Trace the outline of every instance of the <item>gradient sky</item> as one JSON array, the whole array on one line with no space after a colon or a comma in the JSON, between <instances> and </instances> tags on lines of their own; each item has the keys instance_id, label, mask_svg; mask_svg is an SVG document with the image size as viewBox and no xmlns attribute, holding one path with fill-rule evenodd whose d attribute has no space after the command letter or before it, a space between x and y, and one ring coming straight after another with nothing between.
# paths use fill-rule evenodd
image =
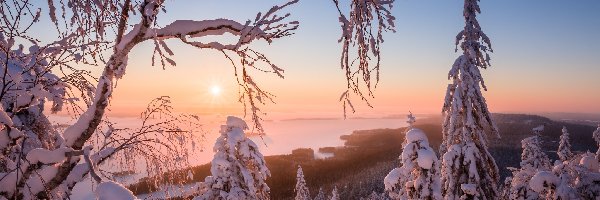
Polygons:
<instances>
[{"instance_id":1,"label":"gradient sky","mask_svg":"<svg viewBox=\"0 0 600 200\"><path fill-rule=\"evenodd\" d=\"M478 18L484 31L491 39L494 52L491 56L492 67L482 72L490 91L484 93L492 112L534 113L545 112L575 112L600 113L600 1L594 0L507 0L497 1L485 0L481 2L482 13ZM359 112L349 117L376 116L400 113L410 110L417 113L439 113L448 82L447 73L454 60L459 54L454 52L454 37L463 26L462 0L397 0L393 9L397 20L397 33L386 33L383 47L382 77L372 102L375 108L370 108L355 98L354 104ZM337 42L340 32L337 13L332 2L327 0L303 0L286 10L292 13L291 19L300 21L301 27L293 36L276 41L270 45L260 42L252 46L266 53L273 62L285 69L285 79L279 79L274 75L255 72L256 80L276 96L276 104L269 104L262 108L272 116L342 116L342 107L338 100L339 96L345 89L344 73L339 66L340 46ZM204 114L229 114L242 112L242 107L236 100L237 91L232 66L217 52L206 50L198 50L183 45L177 41L168 42L175 53L176 67L170 67L163 71L159 66L152 67L150 61L153 45L148 42L135 49L130 56L127 75L119 82L111 103L114 114L139 113L154 96L167 95L172 96L176 110ZM270 6L284 1L211 0L201 1L189 0L167 1L167 13L159 16L159 23L163 25L177 19L201 19L227 18L243 21L254 18L257 12L269 10ZM223 88L220 96L212 96L208 90L215 85Z\"/></svg>"}]
</instances>

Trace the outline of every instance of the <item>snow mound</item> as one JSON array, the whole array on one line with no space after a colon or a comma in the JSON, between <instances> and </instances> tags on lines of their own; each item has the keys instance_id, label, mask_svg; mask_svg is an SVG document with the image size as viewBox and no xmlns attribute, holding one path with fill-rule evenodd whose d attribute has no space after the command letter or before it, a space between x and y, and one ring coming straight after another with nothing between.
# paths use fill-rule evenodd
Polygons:
<instances>
[{"instance_id":1,"label":"snow mound","mask_svg":"<svg viewBox=\"0 0 600 200\"><path fill-rule=\"evenodd\" d=\"M417 141L428 141L427 137L423 131L419 129L415 128L411 128L406 134L406 140L409 144L410 143Z\"/></svg>"},{"instance_id":2,"label":"snow mound","mask_svg":"<svg viewBox=\"0 0 600 200\"><path fill-rule=\"evenodd\" d=\"M559 181L559 178L557 177L552 173L548 171L541 171L537 173L531 178L531 179L529 184L532 190L536 191L534 192L540 193L545 189L552 185L556 186Z\"/></svg>"},{"instance_id":3,"label":"snow mound","mask_svg":"<svg viewBox=\"0 0 600 200\"><path fill-rule=\"evenodd\" d=\"M234 127L239 128L243 130L249 129L248 128L248 126L244 120L240 118L232 116L228 116L227 118L227 122L226 123L228 127Z\"/></svg>"},{"instance_id":4,"label":"snow mound","mask_svg":"<svg viewBox=\"0 0 600 200\"><path fill-rule=\"evenodd\" d=\"M599 164L598 160L594 157L594 154L585 154L581 159L579 164L584 167L590 170L591 171L597 172L599 169Z\"/></svg>"},{"instance_id":5,"label":"snow mound","mask_svg":"<svg viewBox=\"0 0 600 200\"><path fill-rule=\"evenodd\" d=\"M424 169L431 169L435 160L437 160L435 153L429 149L421 149L416 153L418 153L417 162L420 167Z\"/></svg>"},{"instance_id":6,"label":"snow mound","mask_svg":"<svg viewBox=\"0 0 600 200\"><path fill-rule=\"evenodd\" d=\"M122 185L118 183L110 181L106 181L108 182L103 182L98 185L95 192L96 196L98 200L133 200L138 199L134 196L132 192L127 189Z\"/></svg>"},{"instance_id":7,"label":"snow mound","mask_svg":"<svg viewBox=\"0 0 600 200\"><path fill-rule=\"evenodd\" d=\"M387 190L392 190L398 182L399 179L402 174L400 168L394 168L393 170L388 173L384 179L384 183L386 191Z\"/></svg>"}]
</instances>

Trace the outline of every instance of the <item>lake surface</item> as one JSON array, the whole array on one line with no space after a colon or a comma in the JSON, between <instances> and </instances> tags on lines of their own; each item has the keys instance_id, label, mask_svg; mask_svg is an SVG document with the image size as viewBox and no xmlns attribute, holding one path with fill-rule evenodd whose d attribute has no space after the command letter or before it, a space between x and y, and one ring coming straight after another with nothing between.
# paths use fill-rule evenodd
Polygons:
<instances>
[{"instance_id":1,"label":"lake surface","mask_svg":"<svg viewBox=\"0 0 600 200\"><path fill-rule=\"evenodd\" d=\"M317 152L319 147L338 146L343 146L343 141L339 139L341 135L346 135L350 134L355 130L364 130L384 128L398 128L406 126L406 119L376 119L296 119L264 122L263 125L267 133L262 139L259 137L251 137L251 139L257 143L264 156L269 155L290 154L292 150L299 148L312 148ZM212 148L216 139L220 134L218 132L221 122L217 120L209 123L205 124L204 129L206 140L202 143L203 151L199 151L195 152L191 162L194 165L209 163L212 159L213 155ZM93 186L89 179L77 184L73 192L72 199L95 199L91 190ZM135 127L135 120L132 118L111 118L116 122L120 122L121 125L129 127ZM131 177L132 179L125 182L132 182L142 177L142 173Z\"/></svg>"}]
</instances>

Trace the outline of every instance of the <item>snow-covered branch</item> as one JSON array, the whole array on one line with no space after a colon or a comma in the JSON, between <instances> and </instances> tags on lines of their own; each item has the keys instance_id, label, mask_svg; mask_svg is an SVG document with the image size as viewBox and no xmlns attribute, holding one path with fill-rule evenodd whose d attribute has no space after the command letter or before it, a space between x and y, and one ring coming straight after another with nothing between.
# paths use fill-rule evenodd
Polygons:
<instances>
[{"instance_id":1,"label":"snow-covered branch","mask_svg":"<svg viewBox=\"0 0 600 200\"><path fill-rule=\"evenodd\" d=\"M333 0L338 10L340 16L339 20L341 24L342 34L338 42L342 43L342 51L340 63L341 67L345 72L347 83L347 91L344 92L340 101L343 102L345 117L347 105L354 113L354 109L350 101L350 91L357 95L370 106L367 97L373 97L373 90L376 86L380 77L379 68L380 70L381 55L380 46L384 41L383 36L383 32L390 31L395 32L394 17L391 12L392 7L395 0L352 0L350 4L350 11L348 15L343 14L339 0ZM350 53L351 49L356 46L357 51L355 59ZM363 93L361 83L365 84L367 91L366 95ZM372 79L372 73L375 73L375 80ZM376 60L373 67L372 59ZM358 64L354 63L358 60Z\"/></svg>"}]
</instances>

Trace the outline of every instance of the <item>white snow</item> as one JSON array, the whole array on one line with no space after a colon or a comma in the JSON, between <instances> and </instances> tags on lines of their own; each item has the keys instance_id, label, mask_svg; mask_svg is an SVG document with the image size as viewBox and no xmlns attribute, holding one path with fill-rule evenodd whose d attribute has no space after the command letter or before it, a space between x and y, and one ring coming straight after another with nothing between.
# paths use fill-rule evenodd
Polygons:
<instances>
[{"instance_id":1,"label":"white snow","mask_svg":"<svg viewBox=\"0 0 600 200\"><path fill-rule=\"evenodd\" d=\"M248 129L248 126L244 120L240 118L233 116L229 116L227 117L227 121L226 123L228 127L236 127L241 129L244 130Z\"/></svg>"},{"instance_id":2,"label":"white snow","mask_svg":"<svg viewBox=\"0 0 600 200\"><path fill-rule=\"evenodd\" d=\"M49 150L42 148L37 148L32 150L27 154L26 159L33 164L39 162L43 163L44 164L48 164L57 163L62 161L66 158L64 153L72 151L71 150L71 149L66 147L62 147L54 150Z\"/></svg>"},{"instance_id":3,"label":"white snow","mask_svg":"<svg viewBox=\"0 0 600 200\"><path fill-rule=\"evenodd\" d=\"M406 134L406 139L407 143L411 143L417 141L428 141L427 137L423 131L419 129L415 128L411 128Z\"/></svg>"},{"instance_id":4,"label":"white snow","mask_svg":"<svg viewBox=\"0 0 600 200\"><path fill-rule=\"evenodd\" d=\"M556 186L560 179L551 172L547 171L540 171L534 175L531 179L528 185L532 188L531 189L538 193L540 193L551 186L552 185Z\"/></svg>"},{"instance_id":5,"label":"white snow","mask_svg":"<svg viewBox=\"0 0 600 200\"><path fill-rule=\"evenodd\" d=\"M474 184L461 184L461 188L464 193L471 195L476 195L477 193L477 186Z\"/></svg>"},{"instance_id":6,"label":"white snow","mask_svg":"<svg viewBox=\"0 0 600 200\"><path fill-rule=\"evenodd\" d=\"M3 107L1 103L0 106L0 124L3 124L9 126L13 126L13 124L12 120L6 112L5 112Z\"/></svg>"},{"instance_id":7,"label":"white snow","mask_svg":"<svg viewBox=\"0 0 600 200\"><path fill-rule=\"evenodd\" d=\"M400 168L394 168L393 170L388 173L384 179L385 190L392 190L395 185L397 184L399 179L402 175Z\"/></svg>"},{"instance_id":8,"label":"white snow","mask_svg":"<svg viewBox=\"0 0 600 200\"><path fill-rule=\"evenodd\" d=\"M432 150L428 149L419 149L418 152L417 162L420 167L424 169L431 169L435 160L437 160L437 158L435 154Z\"/></svg>"},{"instance_id":9,"label":"white snow","mask_svg":"<svg viewBox=\"0 0 600 200\"><path fill-rule=\"evenodd\" d=\"M581 159L579 163L582 166L593 172L598 172L599 168L599 164L598 160L594 157L594 154L585 154Z\"/></svg>"},{"instance_id":10,"label":"white snow","mask_svg":"<svg viewBox=\"0 0 600 200\"><path fill-rule=\"evenodd\" d=\"M98 200L131 200L138 199L134 196L132 192L127 189L122 185L118 183L110 181L106 181L99 184L96 189L95 193Z\"/></svg>"}]
</instances>

